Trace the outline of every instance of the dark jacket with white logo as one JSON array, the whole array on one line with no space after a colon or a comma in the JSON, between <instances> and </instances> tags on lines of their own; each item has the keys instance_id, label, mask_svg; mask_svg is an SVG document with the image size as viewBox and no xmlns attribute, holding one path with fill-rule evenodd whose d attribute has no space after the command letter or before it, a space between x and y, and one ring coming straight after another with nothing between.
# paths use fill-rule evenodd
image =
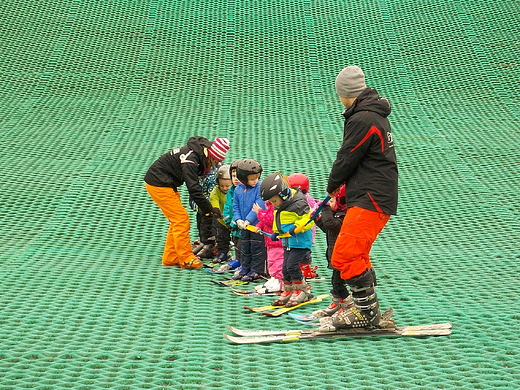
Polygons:
<instances>
[{"instance_id":1,"label":"dark jacket with white logo","mask_svg":"<svg viewBox=\"0 0 520 390\"><path fill-rule=\"evenodd\" d=\"M342 146L338 151L328 179L327 192L332 192L346 182L346 202L349 208L355 206L392 215L397 212L398 188L398 171L395 151L389 122L387 118L391 111L390 103L384 98L380 97L375 89L366 88L358 97L352 106L343 112L345 120Z\"/></svg>"},{"instance_id":2,"label":"dark jacket with white logo","mask_svg":"<svg viewBox=\"0 0 520 390\"><path fill-rule=\"evenodd\" d=\"M198 179L206 172L206 157L204 153L204 148L209 148L213 143L200 135L189 138L186 146L173 149L159 157L150 167L145 175L144 180L149 185L160 187L172 187L176 192L178 187L185 183L191 198L195 201L201 211L205 214L210 213L212 209L210 202L204 195Z\"/></svg>"}]
</instances>

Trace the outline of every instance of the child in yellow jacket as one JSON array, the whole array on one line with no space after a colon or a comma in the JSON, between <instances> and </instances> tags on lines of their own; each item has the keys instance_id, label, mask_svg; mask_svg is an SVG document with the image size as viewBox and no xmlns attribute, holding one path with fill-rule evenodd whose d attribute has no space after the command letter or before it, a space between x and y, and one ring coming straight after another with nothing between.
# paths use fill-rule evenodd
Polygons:
<instances>
[{"instance_id":1,"label":"child in yellow jacket","mask_svg":"<svg viewBox=\"0 0 520 390\"><path fill-rule=\"evenodd\" d=\"M284 286L280 297L274 301L273 305L283 305L291 307L311 299L311 286L307 284L301 270L300 265L310 254L312 246L312 229L314 222L309 222L311 209L304 194L300 191L290 188L288 181L280 172L275 172L265 178L261 185L260 194L263 200L267 200L273 204L275 208L273 227L274 232L271 236L273 240L282 239L282 244L284 248L284 258L282 270Z\"/></svg>"}]
</instances>

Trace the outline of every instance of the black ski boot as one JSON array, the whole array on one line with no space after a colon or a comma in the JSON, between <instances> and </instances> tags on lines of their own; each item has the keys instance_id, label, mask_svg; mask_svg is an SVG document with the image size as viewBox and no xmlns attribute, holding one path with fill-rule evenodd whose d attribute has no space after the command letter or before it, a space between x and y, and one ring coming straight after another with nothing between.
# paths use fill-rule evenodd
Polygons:
<instances>
[{"instance_id":1,"label":"black ski boot","mask_svg":"<svg viewBox=\"0 0 520 390\"><path fill-rule=\"evenodd\" d=\"M213 251L214 247L214 245L212 244L207 244L203 246L203 248L196 254L201 258L207 259L211 259L215 256Z\"/></svg>"},{"instance_id":2,"label":"black ski boot","mask_svg":"<svg viewBox=\"0 0 520 390\"><path fill-rule=\"evenodd\" d=\"M357 287L351 286L352 300L353 304L348 308L342 308L335 313L328 322L322 323L318 331L323 332L332 332L339 329L362 328L370 329L371 328L379 328L385 324L381 324L381 314L378 300L374 285L364 287Z\"/></svg>"}]
</instances>

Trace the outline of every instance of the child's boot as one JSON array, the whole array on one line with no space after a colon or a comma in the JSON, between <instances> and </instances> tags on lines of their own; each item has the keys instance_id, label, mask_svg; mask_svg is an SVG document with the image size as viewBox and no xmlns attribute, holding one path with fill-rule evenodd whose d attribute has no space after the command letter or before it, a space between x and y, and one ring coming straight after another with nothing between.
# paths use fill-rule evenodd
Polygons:
<instances>
[{"instance_id":1,"label":"child's boot","mask_svg":"<svg viewBox=\"0 0 520 390\"><path fill-rule=\"evenodd\" d=\"M212 243L208 244L205 244L203 247L197 254L200 258L205 258L209 259L214 257L214 251L213 253L214 248L214 244Z\"/></svg>"},{"instance_id":2,"label":"child's boot","mask_svg":"<svg viewBox=\"0 0 520 390\"><path fill-rule=\"evenodd\" d=\"M252 282L260 280L263 278L263 275L255 272L256 271L250 271L250 272L243 276L241 280L245 282Z\"/></svg>"},{"instance_id":3,"label":"child's boot","mask_svg":"<svg viewBox=\"0 0 520 390\"><path fill-rule=\"evenodd\" d=\"M281 280L274 277L271 277L265 284L269 292L274 292L278 293L278 292L282 291L283 287L283 283Z\"/></svg>"},{"instance_id":4,"label":"child's boot","mask_svg":"<svg viewBox=\"0 0 520 390\"><path fill-rule=\"evenodd\" d=\"M271 277L268 281L261 285L255 286L255 290L259 293L261 294L272 293L277 293L281 291L282 289L282 285L281 281L273 277Z\"/></svg>"},{"instance_id":5,"label":"child's boot","mask_svg":"<svg viewBox=\"0 0 520 390\"><path fill-rule=\"evenodd\" d=\"M220 252L215 257L213 261L216 263L223 263L228 260L228 255L229 254Z\"/></svg>"},{"instance_id":6,"label":"child's boot","mask_svg":"<svg viewBox=\"0 0 520 390\"><path fill-rule=\"evenodd\" d=\"M317 310L312 313L313 316L317 318L328 317L332 316L335 313L340 309L340 305L339 303L340 299L334 296L333 295L331 304L326 308ZM349 295L349 297L347 299L351 297Z\"/></svg>"},{"instance_id":7,"label":"child's boot","mask_svg":"<svg viewBox=\"0 0 520 390\"><path fill-rule=\"evenodd\" d=\"M336 301L332 303L329 307L323 310L329 309L335 302L335 308L332 309L333 313L329 315L321 317L319 320L321 327L328 326L332 326L333 319L337 312L342 311L348 310L353 304L352 298L350 295L344 299L341 299L333 297L333 300L336 299Z\"/></svg>"},{"instance_id":8,"label":"child's boot","mask_svg":"<svg viewBox=\"0 0 520 390\"><path fill-rule=\"evenodd\" d=\"M288 302L291 297L293 290L293 284L289 282L284 282L283 289L281 294L280 295L272 304L274 306L283 306Z\"/></svg>"},{"instance_id":9,"label":"child's boot","mask_svg":"<svg viewBox=\"0 0 520 390\"><path fill-rule=\"evenodd\" d=\"M219 271L228 271L233 270L239 267L240 267L240 263L237 259L233 259L226 264L224 264L219 267Z\"/></svg>"},{"instance_id":10,"label":"child's boot","mask_svg":"<svg viewBox=\"0 0 520 390\"><path fill-rule=\"evenodd\" d=\"M314 279L319 278L319 276L316 272L318 266L313 267L312 268L310 264L306 264L302 263L303 264L299 264L302 274L305 279Z\"/></svg>"},{"instance_id":11,"label":"child's boot","mask_svg":"<svg viewBox=\"0 0 520 390\"><path fill-rule=\"evenodd\" d=\"M352 304L345 303L345 307L340 308L330 319L326 318L320 320L320 327L317 331L326 332L330 332L340 329L363 328L376 328L380 327L381 316L379 304L375 290L375 286L360 287L351 286L352 300Z\"/></svg>"},{"instance_id":12,"label":"child's boot","mask_svg":"<svg viewBox=\"0 0 520 390\"><path fill-rule=\"evenodd\" d=\"M289 300L285 305L287 307L292 307L309 300L313 297L310 292L311 286L304 281L293 282L293 291L291 296Z\"/></svg>"},{"instance_id":13,"label":"child's boot","mask_svg":"<svg viewBox=\"0 0 520 390\"><path fill-rule=\"evenodd\" d=\"M192 246L192 252L196 255L198 255L199 251L200 253L204 247L204 244L199 241L196 241Z\"/></svg>"},{"instance_id":14,"label":"child's boot","mask_svg":"<svg viewBox=\"0 0 520 390\"><path fill-rule=\"evenodd\" d=\"M242 267L238 267L240 268L237 268L232 278L230 279L235 280L240 280L249 273L249 270L247 269L243 269Z\"/></svg>"}]
</instances>

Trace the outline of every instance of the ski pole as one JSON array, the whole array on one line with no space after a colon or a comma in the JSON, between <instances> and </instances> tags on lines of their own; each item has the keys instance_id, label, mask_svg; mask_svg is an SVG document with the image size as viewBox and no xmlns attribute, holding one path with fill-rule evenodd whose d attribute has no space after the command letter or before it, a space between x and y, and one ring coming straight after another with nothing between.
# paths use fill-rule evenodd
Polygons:
<instances>
[{"instance_id":1,"label":"ski pole","mask_svg":"<svg viewBox=\"0 0 520 390\"><path fill-rule=\"evenodd\" d=\"M323 200L310 219L303 225L295 229L294 234L300 233L306 225L307 225L316 219L317 217L321 212L325 204L328 203L331 198L331 197L327 195ZM290 234L287 232L279 236L279 238L285 238L290 237Z\"/></svg>"},{"instance_id":2,"label":"ski pole","mask_svg":"<svg viewBox=\"0 0 520 390\"><path fill-rule=\"evenodd\" d=\"M264 235L268 236L269 238L273 239L273 235L270 233L266 232L262 230L257 230L255 226L251 225L248 225L244 228L247 230Z\"/></svg>"}]
</instances>

